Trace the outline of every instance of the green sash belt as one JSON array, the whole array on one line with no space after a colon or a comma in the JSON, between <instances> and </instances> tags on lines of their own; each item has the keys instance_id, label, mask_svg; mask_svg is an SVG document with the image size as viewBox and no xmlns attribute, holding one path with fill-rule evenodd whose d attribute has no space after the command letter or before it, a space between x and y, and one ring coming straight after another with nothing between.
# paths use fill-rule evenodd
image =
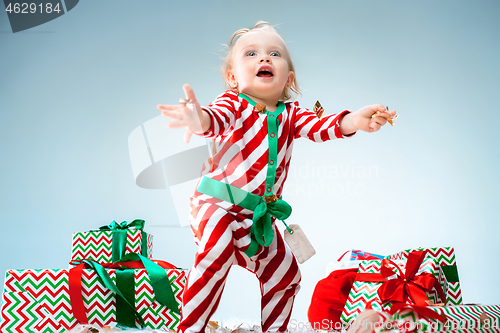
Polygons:
<instances>
[{"instance_id":1,"label":"green sash belt","mask_svg":"<svg viewBox=\"0 0 500 333\"><path fill-rule=\"evenodd\" d=\"M215 198L229 202L243 208L254 212L252 219L253 223L250 230L251 234L251 242L249 248L244 252L248 257L252 257L258 252L259 244L266 247L270 245L274 237L274 232L272 227L271 216L283 221L289 217L292 211L291 206L285 201L280 198L276 201L266 203L264 198L241 189L232 185L226 184L208 177L204 177L198 187L198 191Z\"/></svg>"}]
</instances>

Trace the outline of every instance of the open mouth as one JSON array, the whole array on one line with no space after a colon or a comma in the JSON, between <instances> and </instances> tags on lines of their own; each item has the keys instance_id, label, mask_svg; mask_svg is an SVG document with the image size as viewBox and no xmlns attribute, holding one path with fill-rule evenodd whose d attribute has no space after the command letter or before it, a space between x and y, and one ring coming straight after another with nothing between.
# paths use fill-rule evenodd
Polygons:
<instances>
[{"instance_id":1,"label":"open mouth","mask_svg":"<svg viewBox=\"0 0 500 333\"><path fill-rule=\"evenodd\" d=\"M257 77L273 77L273 73L271 71L267 70L263 69L265 70L261 70L257 73Z\"/></svg>"}]
</instances>

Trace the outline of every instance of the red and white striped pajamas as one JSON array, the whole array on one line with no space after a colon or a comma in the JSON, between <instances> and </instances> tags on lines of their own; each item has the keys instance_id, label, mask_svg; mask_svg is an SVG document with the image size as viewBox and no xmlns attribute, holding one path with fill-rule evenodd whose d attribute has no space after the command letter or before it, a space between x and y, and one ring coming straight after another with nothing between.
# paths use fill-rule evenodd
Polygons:
<instances>
[{"instance_id":1,"label":"red and white striped pajamas","mask_svg":"<svg viewBox=\"0 0 500 333\"><path fill-rule=\"evenodd\" d=\"M210 318L217 308L229 269L234 264L244 267L255 274L259 280L261 289L262 331L267 332L286 331L290 317L294 298L299 289L301 275L295 258L274 225L274 238L269 247L260 246L258 253L250 258L244 252L251 242L252 211L196 191L191 198L191 223L196 242L199 247L193 267L189 274L183 297L182 319L179 328L179 332L190 333L204 332ZM211 117L211 128L203 135L208 138L213 138L211 159L204 165L202 173L206 176L260 196L265 193L268 158L268 136L267 117L274 117L274 114L266 115L257 111L255 107L244 98L230 90L218 96L209 106L203 108ZM343 137L338 128L339 119L349 111L345 111L337 115L328 115L319 119L315 113L299 106L297 102L285 103L285 109L278 117L278 149L276 173L273 193L280 197L289 167L294 138L304 137L317 142Z\"/></svg>"}]
</instances>

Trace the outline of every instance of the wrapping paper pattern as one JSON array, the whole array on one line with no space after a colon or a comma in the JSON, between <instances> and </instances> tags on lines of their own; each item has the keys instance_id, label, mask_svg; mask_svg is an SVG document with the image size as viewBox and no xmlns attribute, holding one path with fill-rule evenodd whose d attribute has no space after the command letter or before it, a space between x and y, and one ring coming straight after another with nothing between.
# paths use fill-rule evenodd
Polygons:
<instances>
[{"instance_id":1,"label":"wrapping paper pattern","mask_svg":"<svg viewBox=\"0 0 500 333\"><path fill-rule=\"evenodd\" d=\"M485 333L500 332L499 322L500 322L500 305L474 305L471 304L467 305L440 307L432 306L427 308L443 315L446 320L443 322L431 319L421 315L410 308L404 308L393 314L386 312L375 311L378 315L378 321L372 316L373 310L367 311L360 315L348 330L347 333L393 333L397 332L408 333L426 332L435 333L441 332L452 333L480 332Z\"/></svg>"},{"instance_id":2,"label":"wrapping paper pattern","mask_svg":"<svg viewBox=\"0 0 500 333\"><path fill-rule=\"evenodd\" d=\"M112 236L113 232L109 230L106 231L94 231L73 233L71 260L77 260L88 259L96 261L100 263L112 263ZM147 239L143 240L142 230L132 228L127 231L127 241L125 254L128 253L136 253L141 254L142 241L147 242L147 254L145 255L148 259L152 259L153 245L153 236L146 233Z\"/></svg>"},{"instance_id":3,"label":"wrapping paper pattern","mask_svg":"<svg viewBox=\"0 0 500 333\"><path fill-rule=\"evenodd\" d=\"M59 333L74 328L78 323L72 314L68 287L69 269L59 269L29 270L9 270L6 275L1 313L0 332L36 332ZM136 310L141 314L147 328L167 331L176 329L179 323L180 316L159 303L155 300L152 287L145 269L135 269L135 302ZM100 283L97 274L92 270L84 269L82 276L82 294L89 323L98 327L113 324L116 320L115 295ZM186 271L179 269L166 269L177 302L181 304L182 295L186 281ZM115 270L108 270L111 279L115 281Z\"/></svg>"},{"instance_id":4,"label":"wrapping paper pattern","mask_svg":"<svg viewBox=\"0 0 500 333\"><path fill-rule=\"evenodd\" d=\"M439 266L456 266L455 252L453 247L439 247L435 248L427 248L409 249L386 257L392 260L400 260L398 259L406 260L409 253L415 250L426 252L426 258L432 258L436 260ZM447 281L445 275L441 271L439 279L441 285L446 295L446 304L449 305L451 304L456 305L462 304L462 297L460 283Z\"/></svg>"},{"instance_id":5,"label":"wrapping paper pattern","mask_svg":"<svg viewBox=\"0 0 500 333\"><path fill-rule=\"evenodd\" d=\"M453 305L442 307L428 307L446 317L446 322L433 321L422 317L412 311L405 310L400 313L397 319L401 326L406 327L412 327L416 328L416 332L500 332L500 305ZM409 323L406 325L403 323Z\"/></svg>"},{"instance_id":6,"label":"wrapping paper pattern","mask_svg":"<svg viewBox=\"0 0 500 333\"><path fill-rule=\"evenodd\" d=\"M371 304L372 308L377 311L381 311L388 310L391 306L390 302L382 306L379 296L377 292L379 288L383 283L381 282L376 282L354 281L354 282L343 310L341 317L342 324L350 324L355 318L359 314L365 310L368 304ZM368 260L360 262L358 273L380 273L381 265L382 260ZM436 261L431 258L425 258L420 266L418 273L429 272L438 278L440 274L440 269ZM435 290L433 290L427 294L429 299L435 303L441 302ZM399 259L401 260L393 260L400 268L404 273L406 262L406 260Z\"/></svg>"}]
</instances>

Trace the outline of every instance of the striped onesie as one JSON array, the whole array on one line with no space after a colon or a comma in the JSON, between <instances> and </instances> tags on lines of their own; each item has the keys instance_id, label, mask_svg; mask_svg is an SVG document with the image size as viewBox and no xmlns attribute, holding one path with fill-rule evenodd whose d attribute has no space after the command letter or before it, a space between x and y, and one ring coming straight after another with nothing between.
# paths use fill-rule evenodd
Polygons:
<instances>
[{"instance_id":1,"label":"striped onesie","mask_svg":"<svg viewBox=\"0 0 500 333\"><path fill-rule=\"evenodd\" d=\"M281 236L272 217L272 231L274 235L269 246L256 245L255 253L248 254L252 239L251 232L253 211L203 193L199 186L191 198L191 224L198 250L194 265L189 274L183 297L182 317L178 332L191 333L204 332L210 318L217 308L229 269L234 264L241 266L255 274L260 282L262 332L286 331L290 317L294 298L299 289L301 275L295 258ZM211 127L203 136L212 139L212 157L204 165L202 173L205 177L236 187L260 197L271 195L281 196L289 167L294 139L304 137L316 142L345 137L339 132L339 119L349 111L334 115L326 115L320 119L315 113L299 106L298 102L279 103L276 112L258 111L259 106L247 96L229 90L217 97L215 101L203 108L211 116ZM275 122L275 130L271 130L270 122Z\"/></svg>"}]
</instances>

